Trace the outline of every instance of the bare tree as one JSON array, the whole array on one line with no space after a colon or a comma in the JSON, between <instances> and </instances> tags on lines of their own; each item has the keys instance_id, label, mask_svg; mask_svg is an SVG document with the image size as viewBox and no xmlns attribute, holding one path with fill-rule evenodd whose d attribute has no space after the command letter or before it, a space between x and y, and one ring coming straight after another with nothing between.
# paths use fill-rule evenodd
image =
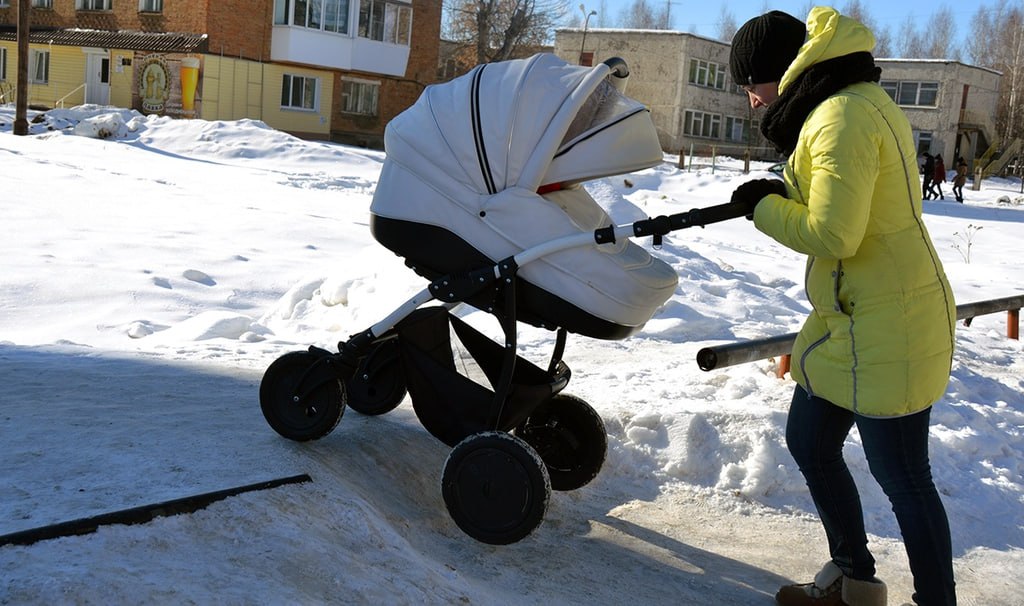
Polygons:
<instances>
[{"instance_id":1,"label":"bare tree","mask_svg":"<svg viewBox=\"0 0 1024 606\"><path fill-rule=\"evenodd\" d=\"M874 26L873 19L870 15L868 10L860 0L849 0L841 12L844 15L862 23L870 29L874 30Z\"/></svg>"},{"instance_id":2,"label":"bare tree","mask_svg":"<svg viewBox=\"0 0 1024 606\"><path fill-rule=\"evenodd\" d=\"M447 10L448 18L445 25L445 38L473 50L473 59L477 63L501 61L533 54L539 47L552 38L554 29L568 12L566 0L448 0ZM470 58L463 55L459 62L469 62Z\"/></svg>"},{"instance_id":3,"label":"bare tree","mask_svg":"<svg viewBox=\"0 0 1024 606\"><path fill-rule=\"evenodd\" d=\"M717 24L717 38L723 41L730 42L734 36L738 29L736 19L725 3L721 7Z\"/></svg>"},{"instance_id":4,"label":"bare tree","mask_svg":"<svg viewBox=\"0 0 1024 606\"><path fill-rule=\"evenodd\" d=\"M1005 141L1024 136L1024 30L1024 1L1011 4L1003 0L991 7L979 7L971 22L971 35L966 39L965 50L968 58L973 64L998 70L1002 73L1001 89L996 121L999 136Z\"/></svg>"},{"instance_id":5,"label":"bare tree","mask_svg":"<svg viewBox=\"0 0 1024 606\"><path fill-rule=\"evenodd\" d=\"M876 38L876 45L873 51L874 57L892 57L894 54L892 38L892 35L888 27L882 27L881 29L873 30Z\"/></svg>"},{"instance_id":6,"label":"bare tree","mask_svg":"<svg viewBox=\"0 0 1024 606\"><path fill-rule=\"evenodd\" d=\"M665 4L665 8L655 9L649 0L634 0L625 10L623 25L628 28L637 29L666 30L671 28L670 17L670 4Z\"/></svg>"},{"instance_id":7,"label":"bare tree","mask_svg":"<svg viewBox=\"0 0 1024 606\"><path fill-rule=\"evenodd\" d=\"M925 48L923 58L946 59L953 58L952 42L956 31L953 12L946 6L942 6L930 17L925 28L928 33L928 39L925 43Z\"/></svg>"},{"instance_id":8,"label":"bare tree","mask_svg":"<svg viewBox=\"0 0 1024 606\"><path fill-rule=\"evenodd\" d=\"M915 19L911 16L906 18L900 28L896 50L897 56L905 58L919 58L925 56L925 44L922 36L917 30Z\"/></svg>"},{"instance_id":9,"label":"bare tree","mask_svg":"<svg viewBox=\"0 0 1024 606\"><path fill-rule=\"evenodd\" d=\"M597 19L595 25L598 27L609 27L612 23L612 17L609 12L608 4L607 0L600 0L597 10L598 14L596 15Z\"/></svg>"},{"instance_id":10,"label":"bare tree","mask_svg":"<svg viewBox=\"0 0 1024 606\"><path fill-rule=\"evenodd\" d=\"M986 6L979 6L971 22L971 34L966 38L965 49L969 60L976 65L992 67L996 61L996 52L995 36L990 35L996 30L993 15Z\"/></svg>"}]
</instances>

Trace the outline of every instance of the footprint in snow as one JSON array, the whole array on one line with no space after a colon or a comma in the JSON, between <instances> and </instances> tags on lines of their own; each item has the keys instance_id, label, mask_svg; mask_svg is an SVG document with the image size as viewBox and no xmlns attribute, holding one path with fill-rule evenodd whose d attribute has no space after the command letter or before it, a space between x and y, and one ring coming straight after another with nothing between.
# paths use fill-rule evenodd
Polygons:
<instances>
[{"instance_id":1,"label":"footprint in snow","mask_svg":"<svg viewBox=\"0 0 1024 606\"><path fill-rule=\"evenodd\" d=\"M213 286L217 283L208 275L201 271L192 269L188 269L183 272L183 277L194 282L209 286Z\"/></svg>"}]
</instances>

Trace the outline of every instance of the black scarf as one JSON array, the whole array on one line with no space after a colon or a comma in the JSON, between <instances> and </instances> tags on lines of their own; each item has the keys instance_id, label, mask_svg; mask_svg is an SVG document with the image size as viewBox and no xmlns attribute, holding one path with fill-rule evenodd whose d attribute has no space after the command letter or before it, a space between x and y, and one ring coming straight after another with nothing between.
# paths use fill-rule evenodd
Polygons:
<instances>
[{"instance_id":1,"label":"black scarf","mask_svg":"<svg viewBox=\"0 0 1024 606\"><path fill-rule=\"evenodd\" d=\"M768 108L761 126L762 133L779 151L787 156L794 151L800 130L809 113L824 100L849 85L859 82L878 82L882 71L874 63L872 55L868 52L857 52L815 64L800 74Z\"/></svg>"}]
</instances>

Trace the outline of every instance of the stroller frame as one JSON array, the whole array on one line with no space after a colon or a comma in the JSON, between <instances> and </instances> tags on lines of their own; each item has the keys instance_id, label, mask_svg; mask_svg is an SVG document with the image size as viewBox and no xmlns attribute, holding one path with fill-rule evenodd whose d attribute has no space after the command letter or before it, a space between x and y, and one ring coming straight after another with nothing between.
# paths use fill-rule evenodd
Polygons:
<instances>
[{"instance_id":1,"label":"stroller frame","mask_svg":"<svg viewBox=\"0 0 1024 606\"><path fill-rule=\"evenodd\" d=\"M618 239L651 236L656 247L669 232L745 216L750 211L745 204L728 203L562 237L532 247L490 265L438 277L379 322L339 343L337 353L315 347L281 356L266 371L260 386L261 410L272 428L286 438L302 442L327 436L338 423L346 405L364 414L383 414L398 406L409 390L417 416L428 431L453 448L444 466L441 489L450 516L465 533L487 544L509 544L524 538L542 522L552 490L572 490L588 484L600 470L608 446L602 418L584 400L559 393L567 386L571 373L562 360L567 330L558 327L554 350L546 372L517 355L515 279L520 268L549 254L571 248L615 243ZM505 342L497 345L449 313L451 307L479 296L490 288L505 302L501 309L482 309L499 319ZM492 382L493 392L457 374L451 362L448 322ZM425 373L416 370L423 360L441 363ZM417 324L423 324L434 337L414 337ZM436 379L428 386L415 377L425 374ZM426 303L437 300L443 305L423 308Z\"/></svg>"}]
</instances>

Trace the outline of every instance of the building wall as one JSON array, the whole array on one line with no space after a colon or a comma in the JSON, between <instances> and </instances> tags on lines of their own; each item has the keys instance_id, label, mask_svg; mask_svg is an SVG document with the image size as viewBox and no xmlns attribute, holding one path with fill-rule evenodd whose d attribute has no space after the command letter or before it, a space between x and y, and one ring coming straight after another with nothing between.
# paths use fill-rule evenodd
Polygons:
<instances>
[{"instance_id":1,"label":"building wall","mask_svg":"<svg viewBox=\"0 0 1024 606\"><path fill-rule=\"evenodd\" d=\"M902 107L915 130L930 133L933 139L929 150L918 150L943 155L949 165L957 151L968 160L980 156L997 137L994 121L998 100L1001 75L997 72L953 61L900 59L896 60L880 59L876 62L882 69L882 80L939 82L938 97L936 107ZM964 100L964 86L968 89Z\"/></svg>"},{"instance_id":2,"label":"building wall","mask_svg":"<svg viewBox=\"0 0 1024 606\"><path fill-rule=\"evenodd\" d=\"M137 0L112 0L110 11L79 11L75 9L75 0L53 0L51 8L32 8L31 19L32 27L75 28L109 30L128 30L150 32L202 32L207 18L207 2L175 0L165 0L163 13L139 13ZM0 23L16 23L16 0L12 0L10 9L0 9ZM257 3L262 3L267 0L248 0L246 6ZM9 12L9 17L5 18L4 12ZM225 0L236 2L240 0Z\"/></svg>"},{"instance_id":3,"label":"building wall","mask_svg":"<svg viewBox=\"0 0 1024 606\"><path fill-rule=\"evenodd\" d=\"M84 79L86 55L81 48L31 44L28 50L50 51L50 65L48 82L44 84L28 82L28 105L54 107L59 101L68 107L84 103L84 89L74 90ZM12 86L16 84L17 74L18 51L16 42L0 42L7 51L7 80Z\"/></svg>"},{"instance_id":4,"label":"building wall","mask_svg":"<svg viewBox=\"0 0 1024 606\"><path fill-rule=\"evenodd\" d=\"M273 0L217 0L208 4L209 14L199 28L186 31L203 32L209 35L210 44L208 49L211 54L250 59L260 61L269 60L271 35L273 19ZM174 0L165 0L165 7L169 4L175 4Z\"/></svg>"},{"instance_id":5,"label":"building wall","mask_svg":"<svg viewBox=\"0 0 1024 606\"><path fill-rule=\"evenodd\" d=\"M396 115L414 103L426 85L435 82L442 6L437 0L412 0L413 26L405 75L392 77L374 73L325 69L321 66L269 62L273 22L273 0L165 0L163 13L139 13L137 0L113 0L111 11L75 11L75 0L54 0L52 9L32 9L32 24L43 27L154 32L203 33L208 36L208 52L203 54L201 118L212 119L259 118L272 127L303 136L341 140L369 146L381 146L384 126ZM50 85L31 87L31 104L48 106L85 80L85 54L80 47L52 47ZM136 51L110 50L110 104L132 108L135 91L135 65L129 64ZM319 78L318 108L312 112L282 108L280 102L282 74L288 73ZM342 113L341 87L344 77L376 82L380 87L377 115L367 116ZM8 46L9 79L16 75L16 43L2 43ZM0 23L16 24L16 9L0 9ZM86 93L82 89L65 100L66 105L82 104Z\"/></svg>"},{"instance_id":6,"label":"building wall","mask_svg":"<svg viewBox=\"0 0 1024 606\"><path fill-rule=\"evenodd\" d=\"M328 139L331 129L331 110L333 106L334 90L333 83L336 78L334 72L274 64L266 64L263 102L264 112L264 121L275 128L308 138ZM318 106L315 111L305 111L280 107L282 78L286 74L318 78Z\"/></svg>"}]
</instances>

